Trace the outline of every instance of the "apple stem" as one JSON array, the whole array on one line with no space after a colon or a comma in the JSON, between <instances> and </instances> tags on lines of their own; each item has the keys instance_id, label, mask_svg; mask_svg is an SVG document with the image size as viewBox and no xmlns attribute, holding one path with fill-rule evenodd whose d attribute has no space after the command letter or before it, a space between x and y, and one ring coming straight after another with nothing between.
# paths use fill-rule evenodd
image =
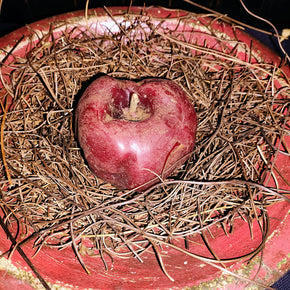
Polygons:
<instances>
[{"instance_id":1,"label":"apple stem","mask_svg":"<svg viewBox=\"0 0 290 290\"><path fill-rule=\"evenodd\" d=\"M133 93L131 96L129 110L129 114L132 115L135 113L136 113L137 107L139 102L139 98L137 93Z\"/></svg>"}]
</instances>

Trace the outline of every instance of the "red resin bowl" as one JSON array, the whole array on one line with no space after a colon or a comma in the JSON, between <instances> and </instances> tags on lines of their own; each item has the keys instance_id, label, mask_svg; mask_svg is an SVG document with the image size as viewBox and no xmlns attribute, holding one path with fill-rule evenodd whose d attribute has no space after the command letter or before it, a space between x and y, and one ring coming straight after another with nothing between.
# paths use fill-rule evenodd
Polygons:
<instances>
[{"instance_id":1,"label":"red resin bowl","mask_svg":"<svg viewBox=\"0 0 290 290\"><path fill-rule=\"evenodd\" d=\"M170 248L163 247L163 255L164 263L169 274L173 277L175 281L170 281L163 273L153 253L149 252L143 256L143 264L134 258L121 260L116 259L107 272L99 258L86 258L85 263L91 274L85 274L72 249L67 249L60 251L46 248L41 250L35 257L31 258L34 253L31 243L21 247L25 254L29 257L40 274L44 279L53 285L64 286L70 289L87 289L117 289L121 288L130 289L178 289L198 285L213 289L222 288L226 285L232 289L243 289L246 284L245 280L235 284L232 279L225 277L221 278L221 271L211 266L189 257ZM289 203L281 202L269 207L270 225L270 235L263 253L263 263L257 278L267 284L273 283L286 272L290 265L289 261L290 247L290 221L288 213ZM259 245L261 236L257 223L253 225L254 239L250 238L249 229L247 223L241 221L235 227L235 232L229 236L225 236L221 231L216 230L214 239L208 237L212 246L220 257L227 258L246 254ZM24 37L13 53L15 55L24 56L29 49L30 37L33 31L37 34L48 30L51 23L58 21L66 21L70 23L77 23L81 27L85 27L84 11L69 13L40 21L11 33L0 39L0 48L7 52L15 45L20 38ZM38 278L29 278L23 274L32 272L19 253L15 251L11 258L11 263L7 263L1 258L0 263L0 289L29 289ZM202 16L198 19L201 23L207 21L212 28L228 37L230 47L232 39L237 39L253 48L253 52L265 62L277 64L281 61L279 57L269 49L239 29L220 21L209 22L208 18ZM145 9L146 13L152 17L152 21L164 20L163 24L171 28L177 27L178 18L188 14L184 11L172 10L150 7ZM192 32L184 32L185 37L190 37L199 44L207 43L207 46L217 50L221 49L215 38L200 29L197 20L179 26L180 31L188 26ZM113 29L117 29L116 23L112 19L103 9L91 9L89 13L88 25L100 31L104 25ZM254 277L259 265L254 261L249 265L234 262L230 270L239 270L241 274L250 279ZM276 165L287 180L290 180L290 156L278 155ZM0 252L6 252L12 244L0 226ZM120 21L127 8L109 8L116 20ZM240 51L239 58L247 61L249 57L245 51ZM280 188L289 189L285 181L278 177ZM131 7L129 11L139 13L144 8ZM290 77L290 69L284 66L285 78ZM6 53L0 53L1 61ZM290 145L289 135L285 141ZM60 28L55 34L62 33ZM274 184L272 179L268 185ZM193 26L196 33L192 34Z\"/></svg>"}]
</instances>

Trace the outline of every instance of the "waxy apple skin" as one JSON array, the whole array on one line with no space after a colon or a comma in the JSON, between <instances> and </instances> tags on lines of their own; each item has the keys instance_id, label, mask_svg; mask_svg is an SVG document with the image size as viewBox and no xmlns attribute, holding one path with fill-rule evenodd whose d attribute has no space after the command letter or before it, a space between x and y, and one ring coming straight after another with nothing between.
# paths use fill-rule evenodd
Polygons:
<instances>
[{"instance_id":1,"label":"waxy apple skin","mask_svg":"<svg viewBox=\"0 0 290 290\"><path fill-rule=\"evenodd\" d=\"M157 175L165 178L182 165L194 148L197 123L197 117L194 108L183 90L172 81L161 79L148 79L138 82L117 79L107 76L101 76L90 84L78 102L75 116L77 137L89 167L95 175L121 189L132 189L140 186L139 190L144 190L158 181ZM137 95L142 108L147 113L139 120L131 120L125 119L122 113L130 107L130 99L133 94Z\"/></svg>"}]
</instances>

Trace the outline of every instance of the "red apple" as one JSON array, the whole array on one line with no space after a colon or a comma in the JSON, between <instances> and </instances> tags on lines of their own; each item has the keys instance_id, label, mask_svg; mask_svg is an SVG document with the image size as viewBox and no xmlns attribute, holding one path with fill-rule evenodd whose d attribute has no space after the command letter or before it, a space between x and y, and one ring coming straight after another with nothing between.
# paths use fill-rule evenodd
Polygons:
<instances>
[{"instance_id":1,"label":"red apple","mask_svg":"<svg viewBox=\"0 0 290 290\"><path fill-rule=\"evenodd\" d=\"M196 113L184 91L172 81L161 79L148 79L138 82L126 80L120 80L107 76L102 76L91 83L85 91L78 103L76 111L76 127L78 140L88 164L93 173L100 178L121 189L132 189L138 187L143 190L160 180L156 176L165 178L182 165L194 148L197 123Z\"/></svg>"}]
</instances>

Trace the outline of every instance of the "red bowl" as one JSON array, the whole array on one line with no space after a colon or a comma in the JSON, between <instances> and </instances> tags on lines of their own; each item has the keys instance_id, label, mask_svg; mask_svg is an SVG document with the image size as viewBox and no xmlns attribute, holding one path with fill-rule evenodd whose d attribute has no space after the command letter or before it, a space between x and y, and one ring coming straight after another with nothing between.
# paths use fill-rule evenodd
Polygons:
<instances>
[{"instance_id":1,"label":"red bowl","mask_svg":"<svg viewBox=\"0 0 290 290\"><path fill-rule=\"evenodd\" d=\"M121 260L116 259L109 270L105 270L102 261L97 258L86 258L85 263L91 274L87 275L76 258L72 248L59 251L47 248L43 249L34 257L33 240L22 248L42 277L51 284L64 286L68 288L115 289L119 288L134 289L138 288L149 289L183 288L198 285L208 288L222 288L226 285L232 289L243 289L247 282L241 280L238 285L230 276L221 276L221 271L213 267L181 253L171 248L163 248L164 261L168 273L174 278L174 282L169 280L162 271L153 253L149 252L143 256L143 264L134 258ZM285 273L290 265L289 261L290 245L289 236L290 232L289 203L281 202L269 207L270 225L270 235L263 252L263 265L256 278L260 281L271 284ZM215 50L223 49L216 39L205 31L199 23L206 23L218 33L227 36L228 41L224 43L229 49L233 47L231 40L238 40L253 48L251 62L255 63L260 59L267 63L280 64L281 60L276 54L240 29L222 21L212 21L207 17L200 15L197 20L189 21L178 27L191 42L202 45L206 42L208 46ZM57 16L37 22L11 33L0 39L0 46L3 50L0 54L1 59L6 56L4 52L8 51L23 37L21 41L13 52L14 55L24 56L31 47L31 35L35 32L33 40L37 42L35 35L48 31L50 24L60 21L66 21L68 25L77 23L82 30L88 25L101 32L103 25L108 26L112 29L118 29L117 25L103 9L93 9L89 11L90 16L86 24L83 11L75 12ZM212 246L221 257L236 257L247 253L260 244L261 236L258 225L253 223L254 239L251 239L247 223L240 221L232 235L226 236L217 229L214 233L215 239L208 237ZM31 269L16 250L11 258L11 264L0 259L0 289L30 289L30 285L37 282L37 278L29 277ZM180 17L185 16L189 12L150 7L145 9L147 14L151 16L154 23L164 19L164 24L171 28L176 27ZM232 263L230 271L238 270L240 274L250 279L254 277L259 265L259 259L254 259L249 265L238 262ZM276 164L286 179L290 181L290 157L280 155L277 158ZM2 253L9 249L11 242L2 229L0 229L0 249ZM122 15L128 9L115 7L109 9L117 21L122 21ZM239 52L239 58L244 61L249 61L249 55L246 50ZM290 68L286 65L283 69L285 74L285 83L290 75ZM283 179L278 179L281 188L290 189ZM139 13L144 8L131 7L130 12ZM55 36L61 33L64 26L55 31ZM2 71L10 72L8 68L2 67ZM290 144L289 135L285 141ZM268 185L275 185L272 179ZM204 249L199 249L201 255ZM192 35L193 26L195 31Z\"/></svg>"}]
</instances>

